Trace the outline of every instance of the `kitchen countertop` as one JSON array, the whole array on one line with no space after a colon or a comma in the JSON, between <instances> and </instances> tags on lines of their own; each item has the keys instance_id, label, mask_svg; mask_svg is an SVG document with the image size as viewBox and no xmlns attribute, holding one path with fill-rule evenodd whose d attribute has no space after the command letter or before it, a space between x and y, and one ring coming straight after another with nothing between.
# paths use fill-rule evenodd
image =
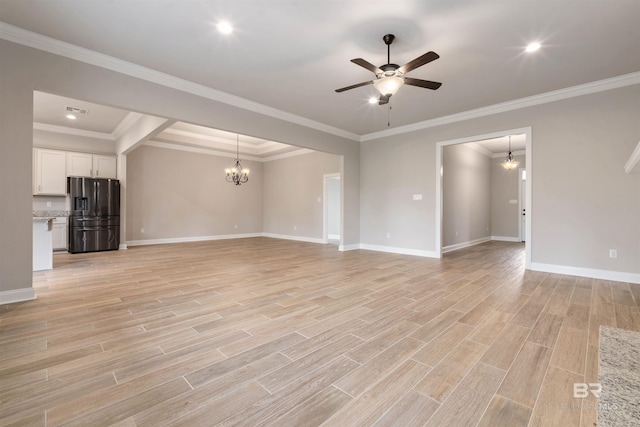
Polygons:
<instances>
[{"instance_id":1,"label":"kitchen countertop","mask_svg":"<svg viewBox=\"0 0 640 427\"><path fill-rule=\"evenodd\" d=\"M60 217L65 217L69 216L69 212L62 210L33 210L32 212L34 221L36 219L50 219Z\"/></svg>"}]
</instances>

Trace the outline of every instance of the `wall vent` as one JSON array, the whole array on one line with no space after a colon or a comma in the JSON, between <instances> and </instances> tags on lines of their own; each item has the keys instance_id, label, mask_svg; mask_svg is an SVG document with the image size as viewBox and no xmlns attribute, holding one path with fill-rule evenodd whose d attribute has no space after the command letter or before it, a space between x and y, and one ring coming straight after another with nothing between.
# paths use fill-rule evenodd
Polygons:
<instances>
[{"instance_id":1,"label":"wall vent","mask_svg":"<svg viewBox=\"0 0 640 427\"><path fill-rule=\"evenodd\" d=\"M80 108L67 106L66 109L67 112L70 113L74 114L87 115L89 114L89 110Z\"/></svg>"}]
</instances>

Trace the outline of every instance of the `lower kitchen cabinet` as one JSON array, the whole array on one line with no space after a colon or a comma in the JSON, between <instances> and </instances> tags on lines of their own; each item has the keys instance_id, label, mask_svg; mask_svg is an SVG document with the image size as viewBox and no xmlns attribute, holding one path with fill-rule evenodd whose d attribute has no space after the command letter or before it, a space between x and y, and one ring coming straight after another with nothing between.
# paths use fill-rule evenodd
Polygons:
<instances>
[{"instance_id":1,"label":"lower kitchen cabinet","mask_svg":"<svg viewBox=\"0 0 640 427\"><path fill-rule=\"evenodd\" d=\"M52 220L52 236L53 250L56 251L63 250L67 250L68 233L67 222L67 217L59 217Z\"/></svg>"}]
</instances>

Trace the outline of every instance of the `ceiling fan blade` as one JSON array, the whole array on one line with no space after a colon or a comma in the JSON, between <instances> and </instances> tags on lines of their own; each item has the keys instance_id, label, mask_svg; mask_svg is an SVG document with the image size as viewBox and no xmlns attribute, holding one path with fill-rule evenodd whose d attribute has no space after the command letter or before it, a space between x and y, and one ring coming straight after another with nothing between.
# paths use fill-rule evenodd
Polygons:
<instances>
[{"instance_id":1,"label":"ceiling fan blade","mask_svg":"<svg viewBox=\"0 0 640 427\"><path fill-rule=\"evenodd\" d=\"M435 90L439 88L442 84L443 83L413 78L408 77L404 77L404 83L408 85L416 86L430 89Z\"/></svg>"},{"instance_id":2,"label":"ceiling fan blade","mask_svg":"<svg viewBox=\"0 0 640 427\"><path fill-rule=\"evenodd\" d=\"M399 71L404 74L412 70L428 63L439 58L439 56L437 53L430 51L400 67L398 70Z\"/></svg>"},{"instance_id":3,"label":"ceiling fan blade","mask_svg":"<svg viewBox=\"0 0 640 427\"><path fill-rule=\"evenodd\" d=\"M381 105L388 104L390 96L391 95L380 95L380 96L378 104Z\"/></svg>"},{"instance_id":4,"label":"ceiling fan blade","mask_svg":"<svg viewBox=\"0 0 640 427\"><path fill-rule=\"evenodd\" d=\"M378 74L382 73L382 70L376 66L361 58L355 58L350 61L376 74Z\"/></svg>"},{"instance_id":5,"label":"ceiling fan blade","mask_svg":"<svg viewBox=\"0 0 640 427\"><path fill-rule=\"evenodd\" d=\"M363 86L368 85L373 83L373 81L368 81L364 82L356 84L338 89L334 90L339 93L340 92L346 91L352 89Z\"/></svg>"}]
</instances>

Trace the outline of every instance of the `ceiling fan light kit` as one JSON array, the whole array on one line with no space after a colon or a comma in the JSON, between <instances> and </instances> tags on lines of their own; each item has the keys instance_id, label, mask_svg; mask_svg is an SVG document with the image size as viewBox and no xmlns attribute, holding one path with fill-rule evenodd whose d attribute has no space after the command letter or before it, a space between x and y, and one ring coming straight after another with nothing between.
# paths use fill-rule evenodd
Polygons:
<instances>
[{"instance_id":1,"label":"ceiling fan light kit","mask_svg":"<svg viewBox=\"0 0 640 427\"><path fill-rule=\"evenodd\" d=\"M438 89L442 83L425 80L405 77L405 74L412 70L439 58L439 55L431 51L426 53L402 66L390 62L390 46L396 37L392 34L387 34L382 38L387 46L387 63L378 67L361 58L355 58L350 61L372 72L376 75L376 79L337 89L336 92L340 92L371 84L380 92L379 105L388 104L390 97L396 94L399 89L405 84L434 90Z\"/></svg>"}]
</instances>

